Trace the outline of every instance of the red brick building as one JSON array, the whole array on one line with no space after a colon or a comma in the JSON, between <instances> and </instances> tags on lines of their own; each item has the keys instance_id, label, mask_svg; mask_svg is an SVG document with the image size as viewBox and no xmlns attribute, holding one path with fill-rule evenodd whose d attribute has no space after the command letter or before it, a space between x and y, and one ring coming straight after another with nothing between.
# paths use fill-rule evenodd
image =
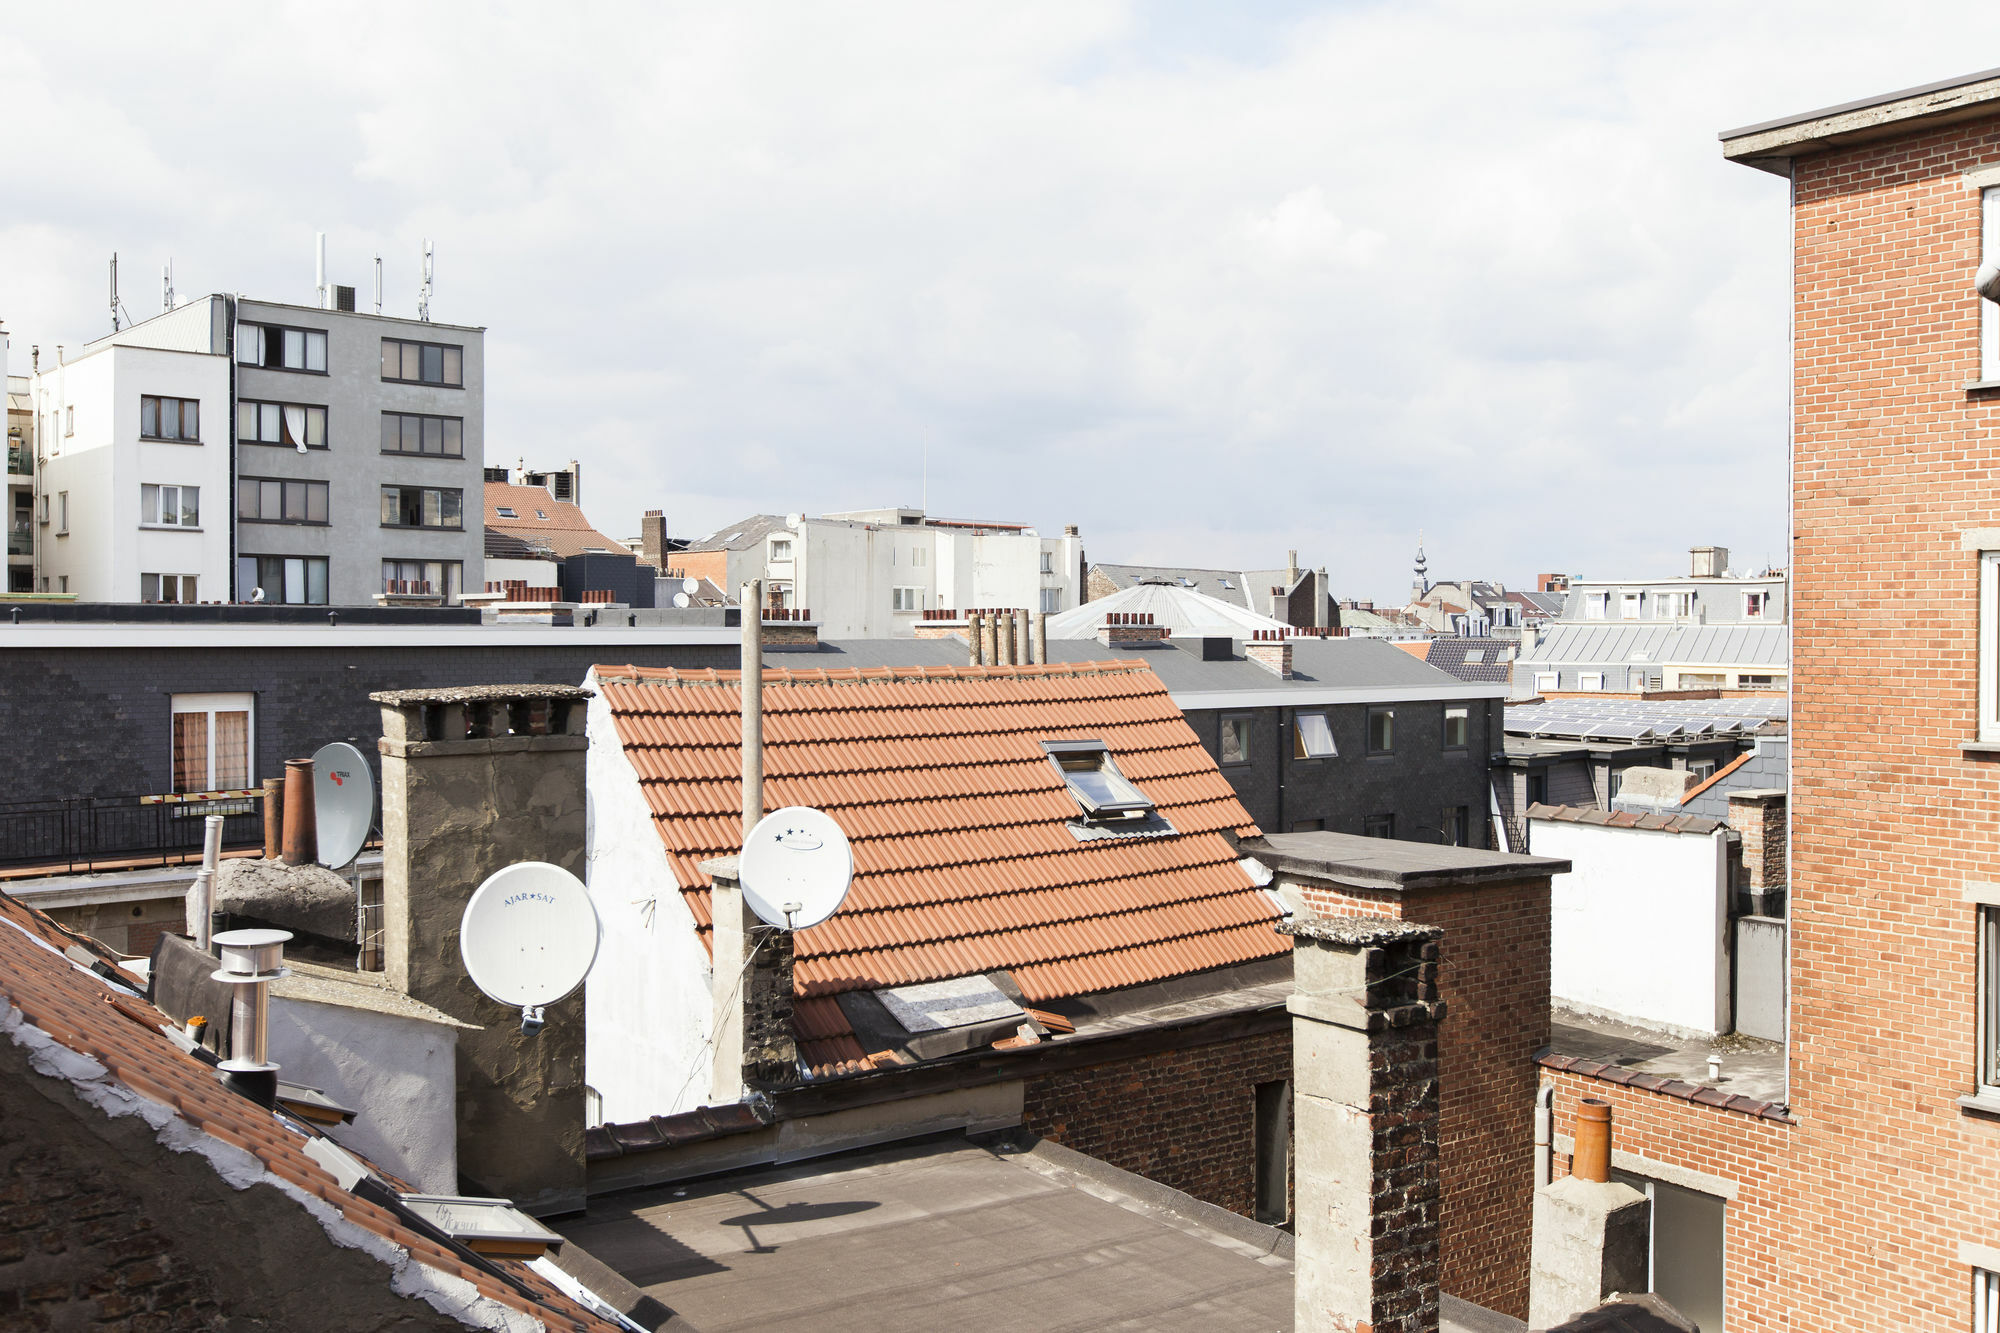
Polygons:
<instances>
[{"instance_id":1,"label":"red brick building","mask_svg":"<svg viewBox=\"0 0 2000 1333\"><path fill-rule=\"evenodd\" d=\"M1993 1058L2000 893L2000 713L1996 713L1995 562L2000 552L2000 472L1993 467L2000 416L2000 310L1974 296L1974 270L2000 256L2000 71L1725 133L1725 156L1790 179L1794 260L1793 538L1795 666L1789 1111L1583 1062L1548 1060L1561 1126L1582 1094L1614 1102L1616 1166L1716 1203L1721 1212L1728 1329L1994 1329L2000 1325L1990 1274L2000 1269L2000 1069Z\"/></svg>"}]
</instances>

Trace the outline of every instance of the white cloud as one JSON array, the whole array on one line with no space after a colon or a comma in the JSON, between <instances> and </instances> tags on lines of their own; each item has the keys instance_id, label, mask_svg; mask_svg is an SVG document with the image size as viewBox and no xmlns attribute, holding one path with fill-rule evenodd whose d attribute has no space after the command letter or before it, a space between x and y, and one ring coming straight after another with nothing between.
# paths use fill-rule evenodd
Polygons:
<instances>
[{"instance_id":1,"label":"white cloud","mask_svg":"<svg viewBox=\"0 0 2000 1333\"><path fill-rule=\"evenodd\" d=\"M1677 569L1685 546L1711 541L1783 558L1786 230L1783 183L1720 160L1719 128L1964 72L1936 53L1935 32L1991 33L1990 5L1446 5L1215 6L1051 4L503 7L213 8L40 9L14 16L9 89L9 203L0 228L0 304L16 345L78 341L103 329L103 256L120 250L133 314L155 310L157 266L173 255L181 288L309 298L312 232L328 230L335 274L366 289L370 256L385 255L391 311L412 310L419 239L439 243L436 315L489 326L488 457L582 460L587 508L614 532L656 506L695 535L753 509L812 511L917 500L927 444L934 510L1081 525L1094 558L1270 566L1292 547L1362 597L1400 589L1421 526L1437 571L1523 579L1539 570Z\"/></svg>"}]
</instances>

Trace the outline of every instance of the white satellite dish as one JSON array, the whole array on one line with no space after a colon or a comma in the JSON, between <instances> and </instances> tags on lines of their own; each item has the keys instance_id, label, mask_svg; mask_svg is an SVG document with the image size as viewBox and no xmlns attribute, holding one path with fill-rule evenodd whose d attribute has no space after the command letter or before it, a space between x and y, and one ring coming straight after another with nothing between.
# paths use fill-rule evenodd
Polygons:
<instances>
[{"instance_id":1,"label":"white satellite dish","mask_svg":"<svg viewBox=\"0 0 2000 1333\"><path fill-rule=\"evenodd\" d=\"M482 992L500 1004L522 1008L522 1031L530 1034L542 1028L544 1007L570 995L583 983L597 956L601 929L598 916L584 884L564 869L544 862L525 862L506 867L487 878L468 900L461 920L460 953L469 977Z\"/></svg>"},{"instance_id":2,"label":"white satellite dish","mask_svg":"<svg viewBox=\"0 0 2000 1333\"><path fill-rule=\"evenodd\" d=\"M675 593L672 600L675 607L684 609L690 607L692 603L692 598L688 593L684 592Z\"/></svg>"},{"instance_id":3,"label":"white satellite dish","mask_svg":"<svg viewBox=\"0 0 2000 1333\"><path fill-rule=\"evenodd\" d=\"M809 807L785 807L765 815L752 830L741 853L739 872L745 901L763 922L785 929L804 929L824 921L838 909L846 895L854 873L850 843L836 822L824 812Z\"/></svg>"},{"instance_id":4,"label":"white satellite dish","mask_svg":"<svg viewBox=\"0 0 2000 1333\"><path fill-rule=\"evenodd\" d=\"M317 836L316 860L325 867L339 868L353 861L367 839L374 821L375 788L371 770L363 753L350 743L334 742L320 748L313 756L313 790Z\"/></svg>"},{"instance_id":5,"label":"white satellite dish","mask_svg":"<svg viewBox=\"0 0 2000 1333\"><path fill-rule=\"evenodd\" d=\"M682 591L690 595L698 593L701 585L701 580L694 577L688 577L683 579Z\"/></svg>"},{"instance_id":6,"label":"white satellite dish","mask_svg":"<svg viewBox=\"0 0 2000 1333\"><path fill-rule=\"evenodd\" d=\"M1975 276L1975 291L1982 297L1990 301L2000 302L2000 263L1989 262L1981 266Z\"/></svg>"},{"instance_id":7,"label":"white satellite dish","mask_svg":"<svg viewBox=\"0 0 2000 1333\"><path fill-rule=\"evenodd\" d=\"M786 516L785 523L787 528L796 531L801 528L803 521L803 513L793 512Z\"/></svg>"}]
</instances>

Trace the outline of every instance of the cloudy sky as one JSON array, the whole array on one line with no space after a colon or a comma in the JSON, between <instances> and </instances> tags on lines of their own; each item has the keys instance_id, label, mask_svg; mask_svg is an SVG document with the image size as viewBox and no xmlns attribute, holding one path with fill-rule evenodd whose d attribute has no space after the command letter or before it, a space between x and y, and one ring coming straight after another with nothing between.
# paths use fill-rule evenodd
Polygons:
<instances>
[{"instance_id":1,"label":"cloudy sky","mask_svg":"<svg viewBox=\"0 0 2000 1333\"><path fill-rule=\"evenodd\" d=\"M310 303L313 232L328 232L332 278L366 291L383 254L389 313L414 314L420 240L438 244L435 318L488 326L487 460L582 461L586 509L616 535L658 506L677 534L701 536L743 514L923 503L937 514L1081 525L1092 560L1268 567L1294 547L1351 596L1399 594L1421 529L1435 574L1526 580L1539 571L1680 572L1690 544L1728 544L1740 566L1784 562L1786 185L1720 159L1717 130L1999 64L2000 5L1654 4L923 3L674 6L41 5L9 13L6 206L0 213L0 309L21 371L29 344L77 343L106 331L105 259L118 250L133 316L158 312L160 267L171 256L182 294L221 290Z\"/></svg>"}]
</instances>

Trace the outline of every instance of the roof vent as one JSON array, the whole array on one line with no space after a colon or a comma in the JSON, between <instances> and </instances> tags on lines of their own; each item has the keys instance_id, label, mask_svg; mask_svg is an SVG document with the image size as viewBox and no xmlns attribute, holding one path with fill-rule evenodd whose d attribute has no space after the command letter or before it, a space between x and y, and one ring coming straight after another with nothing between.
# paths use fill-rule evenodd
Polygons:
<instances>
[{"instance_id":1,"label":"roof vent","mask_svg":"<svg viewBox=\"0 0 2000 1333\"><path fill-rule=\"evenodd\" d=\"M509 1199L458 1196L402 1195L399 1202L411 1213L476 1254L488 1257L528 1261L540 1258L550 1250L561 1250L564 1238L513 1206Z\"/></svg>"},{"instance_id":2,"label":"roof vent","mask_svg":"<svg viewBox=\"0 0 2000 1333\"><path fill-rule=\"evenodd\" d=\"M284 943L293 938L291 932L274 929L243 929L214 935L213 942L220 952L222 967L211 973L212 979L232 986L230 1023L231 1057L220 1064L225 1082L234 1090L269 1108L276 1103L278 1065L268 1059L269 983L291 974L282 964Z\"/></svg>"}]
</instances>

